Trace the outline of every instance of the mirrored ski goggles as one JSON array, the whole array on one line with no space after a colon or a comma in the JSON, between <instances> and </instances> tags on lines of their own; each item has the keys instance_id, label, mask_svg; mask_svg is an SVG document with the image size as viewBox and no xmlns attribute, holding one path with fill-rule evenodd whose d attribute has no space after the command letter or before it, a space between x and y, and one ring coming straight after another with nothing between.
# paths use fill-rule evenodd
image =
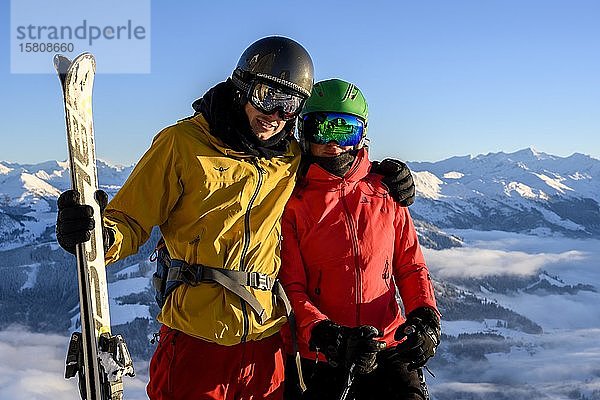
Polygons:
<instances>
[{"instance_id":1,"label":"mirrored ski goggles","mask_svg":"<svg viewBox=\"0 0 600 400\"><path fill-rule=\"evenodd\" d=\"M302 133L305 139L312 143L321 144L326 144L333 141L341 146L355 146L359 144L363 137L365 125L362 119L354 115L339 113L321 113L317 112L308 114L303 117L303 128Z\"/></svg>"},{"instance_id":2,"label":"mirrored ski goggles","mask_svg":"<svg viewBox=\"0 0 600 400\"><path fill-rule=\"evenodd\" d=\"M248 98L251 105L266 115L271 115L277 110L283 120L289 120L295 118L301 111L305 98L298 94L293 94L264 82L256 81L251 87Z\"/></svg>"}]
</instances>

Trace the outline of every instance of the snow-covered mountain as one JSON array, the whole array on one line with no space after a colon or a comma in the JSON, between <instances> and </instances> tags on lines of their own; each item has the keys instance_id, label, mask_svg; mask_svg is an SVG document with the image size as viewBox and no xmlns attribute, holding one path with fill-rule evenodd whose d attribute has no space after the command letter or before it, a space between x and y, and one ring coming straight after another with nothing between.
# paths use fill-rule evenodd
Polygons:
<instances>
[{"instance_id":1,"label":"snow-covered mountain","mask_svg":"<svg viewBox=\"0 0 600 400\"><path fill-rule=\"evenodd\" d=\"M600 237L600 160L582 154L576 153L568 157L557 157L528 148L514 153L491 153L486 155L455 157L434 163L424 162L414 162L409 164L414 173L419 198L410 209L414 216L444 228L495 230L540 234L555 232L572 237Z\"/></svg>"}]
</instances>

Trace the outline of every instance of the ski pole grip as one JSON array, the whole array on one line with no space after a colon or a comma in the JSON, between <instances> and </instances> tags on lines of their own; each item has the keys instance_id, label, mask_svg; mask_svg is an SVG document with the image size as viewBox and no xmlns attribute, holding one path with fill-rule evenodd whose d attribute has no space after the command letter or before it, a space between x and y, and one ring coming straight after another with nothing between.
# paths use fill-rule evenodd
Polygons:
<instances>
[{"instance_id":1,"label":"ski pole grip","mask_svg":"<svg viewBox=\"0 0 600 400\"><path fill-rule=\"evenodd\" d=\"M403 340L409 336L415 334L417 331L414 325L408 325L401 329L403 330L398 330L395 335L395 339L399 341Z\"/></svg>"}]
</instances>

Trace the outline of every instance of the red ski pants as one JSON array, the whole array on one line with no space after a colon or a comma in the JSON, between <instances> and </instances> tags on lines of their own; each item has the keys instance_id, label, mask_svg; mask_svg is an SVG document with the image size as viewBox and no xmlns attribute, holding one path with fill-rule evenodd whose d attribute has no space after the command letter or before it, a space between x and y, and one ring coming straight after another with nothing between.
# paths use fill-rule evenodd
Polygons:
<instances>
[{"instance_id":1,"label":"red ski pants","mask_svg":"<svg viewBox=\"0 0 600 400\"><path fill-rule=\"evenodd\" d=\"M223 346L192 337L164 326L160 329L160 341L150 363L150 380L146 390L150 400L256 400L260 399L279 400L283 398L284 364L280 334L258 341L250 341L232 346Z\"/></svg>"}]
</instances>

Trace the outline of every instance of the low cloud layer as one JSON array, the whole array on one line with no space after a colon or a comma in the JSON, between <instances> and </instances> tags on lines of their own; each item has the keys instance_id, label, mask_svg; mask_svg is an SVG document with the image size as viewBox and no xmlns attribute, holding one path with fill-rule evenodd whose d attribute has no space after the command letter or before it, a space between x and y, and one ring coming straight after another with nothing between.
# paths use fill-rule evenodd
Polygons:
<instances>
[{"instance_id":1,"label":"low cloud layer","mask_svg":"<svg viewBox=\"0 0 600 400\"><path fill-rule=\"evenodd\" d=\"M487 354L485 360L455 360L449 368L444 366L434 371L437 377L429 380L435 400L476 399L548 398L579 398L600 399L600 310L598 306L600 299L600 240L577 240L558 237L539 237L498 232L454 232L465 239L466 247L440 251L426 250L426 259L435 279L512 275L517 276L533 275L542 270L556 276L565 284L575 285L582 284L591 285L594 290L582 291L575 294L555 295L486 293L487 297L529 318L542 326L544 334L532 335L506 330L502 331L513 343L510 353Z\"/></svg>"},{"instance_id":2,"label":"low cloud layer","mask_svg":"<svg viewBox=\"0 0 600 400\"><path fill-rule=\"evenodd\" d=\"M438 251L426 249L425 254L428 265L434 275L441 278L456 277L477 277L501 275L510 275L529 276L552 264L561 263L569 263L582 260L587 256L583 253L578 251L568 251L556 254L544 253L531 254L523 251L510 251L490 249L480 249L464 247Z\"/></svg>"},{"instance_id":3,"label":"low cloud layer","mask_svg":"<svg viewBox=\"0 0 600 400\"><path fill-rule=\"evenodd\" d=\"M534 274L541 269L555 272L567 281L572 276L569 271L576 271L574 278L579 277L578 281L599 281L600 275L600 261L600 240L578 240L555 236L544 237L495 231L453 230L452 233L463 238L465 242L465 247L438 251L424 248L427 263L434 275L441 278L448 277L475 277L502 275L528 276Z\"/></svg>"},{"instance_id":4,"label":"low cloud layer","mask_svg":"<svg viewBox=\"0 0 600 400\"><path fill-rule=\"evenodd\" d=\"M600 349L597 342L600 329L549 334L541 337L532 353L516 350L508 354L489 355L487 361L459 361L450 368L433 368L437 378L428 377L429 384L434 399L439 400L464 398L479 399L501 399L503 395L529 397L533 394L544 396L571 393L577 390L589 396L600 393ZM68 338L63 336L32 333L14 328L0 333L0 399L23 400L71 400L79 398L75 379L64 380L64 359ZM147 365L137 365L139 375L135 379L125 378L126 400L146 400L145 387L147 378L144 374L147 369Z\"/></svg>"},{"instance_id":5,"label":"low cloud layer","mask_svg":"<svg viewBox=\"0 0 600 400\"><path fill-rule=\"evenodd\" d=\"M429 378L429 383L435 398L440 400L464 398L475 399L542 398L582 398L596 399L600 397L600 346L597 339L600 334L600 328L545 333L539 336L532 335L528 341L526 337L520 347L513 347L509 354L499 353L486 355L487 360L480 361L460 360L455 362L451 368L435 369L436 378Z\"/></svg>"}]
</instances>

